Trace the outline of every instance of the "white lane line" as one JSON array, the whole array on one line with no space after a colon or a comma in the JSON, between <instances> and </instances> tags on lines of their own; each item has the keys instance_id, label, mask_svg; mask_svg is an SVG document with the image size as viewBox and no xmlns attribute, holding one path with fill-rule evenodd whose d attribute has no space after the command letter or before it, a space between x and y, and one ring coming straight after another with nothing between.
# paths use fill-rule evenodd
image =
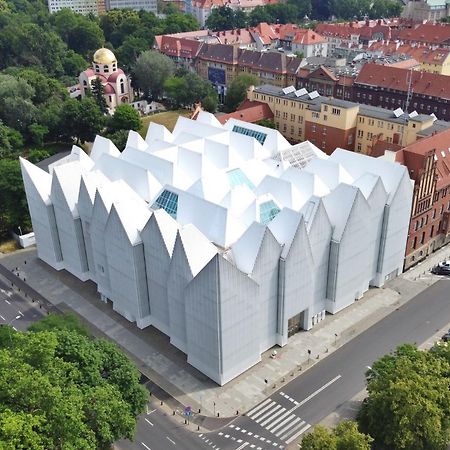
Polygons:
<instances>
[{"instance_id":1,"label":"white lane line","mask_svg":"<svg viewBox=\"0 0 450 450\"><path fill-rule=\"evenodd\" d=\"M267 426L266 429L270 431L274 426L287 417L290 416L291 412L291 411L288 410L282 415L274 421Z\"/></svg>"},{"instance_id":2,"label":"white lane line","mask_svg":"<svg viewBox=\"0 0 450 450\"><path fill-rule=\"evenodd\" d=\"M3 321L7 321L6 320L1 314L0 317Z\"/></svg>"},{"instance_id":3,"label":"white lane line","mask_svg":"<svg viewBox=\"0 0 450 450\"><path fill-rule=\"evenodd\" d=\"M24 316L24 315L19 309L18 312L23 318Z\"/></svg>"},{"instance_id":4,"label":"white lane line","mask_svg":"<svg viewBox=\"0 0 450 450\"><path fill-rule=\"evenodd\" d=\"M140 443L148 450L151 450L150 447L149 447L143 442Z\"/></svg>"},{"instance_id":5,"label":"white lane line","mask_svg":"<svg viewBox=\"0 0 450 450\"><path fill-rule=\"evenodd\" d=\"M5 298L5 302L10 305L11 303L6 299Z\"/></svg>"},{"instance_id":6,"label":"white lane line","mask_svg":"<svg viewBox=\"0 0 450 450\"><path fill-rule=\"evenodd\" d=\"M294 415L289 415L284 421L280 423L270 431L275 434L275 432L279 429L289 421L294 419L297 417Z\"/></svg>"},{"instance_id":7,"label":"white lane line","mask_svg":"<svg viewBox=\"0 0 450 450\"><path fill-rule=\"evenodd\" d=\"M293 410L294 410L301 406L310 400L328 387L332 384L338 380L343 376L341 375L337 375L337 376L318 389L292 409Z\"/></svg>"},{"instance_id":8,"label":"white lane line","mask_svg":"<svg viewBox=\"0 0 450 450\"><path fill-rule=\"evenodd\" d=\"M291 430L287 433L287 435L291 434L294 430L300 427L306 423L301 418L297 418L297 419L290 423L285 427L280 430L279 431L276 435L277 436L284 441L283 435L284 436L285 435L287 430Z\"/></svg>"},{"instance_id":9,"label":"white lane line","mask_svg":"<svg viewBox=\"0 0 450 450\"><path fill-rule=\"evenodd\" d=\"M176 444L172 439L167 436L166 435L166 439L168 439L173 445L177 445Z\"/></svg>"},{"instance_id":10,"label":"white lane line","mask_svg":"<svg viewBox=\"0 0 450 450\"><path fill-rule=\"evenodd\" d=\"M149 415L156 411L156 409L154 409L150 411L149 412L148 404L147 406L147 410L146 414Z\"/></svg>"},{"instance_id":11,"label":"white lane line","mask_svg":"<svg viewBox=\"0 0 450 450\"><path fill-rule=\"evenodd\" d=\"M281 405L279 404L278 403L275 407L264 414L256 420L256 423L258 423L260 422L269 416L273 413L280 408L281 408Z\"/></svg>"},{"instance_id":12,"label":"white lane line","mask_svg":"<svg viewBox=\"0 0 450 450\"><path fill-rule=\"evenodd\" d=\"M153 426L153 423L151 422L146 418L145 417L145 421L152 426Z\"/></svg>"},{"instance_id":13,"label":"white lane line","mask_svg":"<svg viewBox=\"0 0 450 450\"><path fill-rule=\"evenodd\" d=\"M199 434L199 437L202 437L203 436L203 432L202 434ZM220 434L220 433L219 432L219 434Z\"/></svg>"},{"instance_id":14,"label":"white lane line","mask_svg":"<svg viewBox=\"0 0 450 450\"><path fill-rule=\"evenodd\" d=\"M12 328L16 331L18 330L13 326Z\"/></svg>"},{"instance_id":15,"label":"white lane line","mask_svg":"<svg viewBox=\"0 0 450 450\"><path fill-rule=\"evenodd\" d=\"M237 448L236 450L241 450L247 446L248 444L249 446L249 442L246 442L244 443Z\"/></svg>"},{"instance_id":16,"label":"white lane line","mask_svg":"<svg viewBox=\"0 0 450 450\"><path fill-rule=\"evenodd\" d=\"M307 424L309 425L307 425L291 437L290 438L286 440L287 445L288 444L294 440L299 436L308 430L311 426L311 425Z\"/></svg>"},{"instance_id":17,"label":"white lane line","mask_svg":"<svg viewBox=\"0 0 450 450\"><path fill-rule=\"evenodd\" d=\"M283 413L287 409L283 408L281 410L277 411L274 415L270 417L260 424L263 427L272 420L276 418L278 415Z\"/></svg>"},{"instance_id":18,"label":"white lane line","mask_svg":"<svg viewBox=\"0 0 450 450\"><path fill-rule=\"evenodd\" d=\"M266 411L273 407L276 403L273 401L267 405L266 406L251 417L254 420Z\"/></svg>"},{"instance_id":19,"label":"white lane line","mask_svg":"<svg viewBox=\"0 0 450 450\"><path fill-rule=\"evenodd\" d=\"M267 399L259 405L257 406L247 413L248 418L249 417L253 414L260 409L269 402L272 400L269 398Z\"/></svg>"},{"instance_id":20,"label":"white lane line","mask_svg":"<svg viewBox=\"0 0 450 450\"><path fill-rule=\"evenodd\" d=\"M299 429L308 425L305 421L302 421L294 427L290 429L284 435L280 437L280 439L286 442L286 441L289 437L290 436L295 434Z\"/></svg>"}]
</instances>

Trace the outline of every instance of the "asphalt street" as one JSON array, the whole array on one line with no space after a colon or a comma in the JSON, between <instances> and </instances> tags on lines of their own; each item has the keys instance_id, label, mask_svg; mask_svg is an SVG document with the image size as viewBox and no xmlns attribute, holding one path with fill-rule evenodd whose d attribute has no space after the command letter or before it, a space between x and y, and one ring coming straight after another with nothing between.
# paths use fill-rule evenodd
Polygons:
<instances>
[{"instance_id":1,"label":"asphalt street","mask_svg":"<svg viewBox=\"0 0 450 450\"><path fill-rule=\"evenodd\" d=\"M11 283L4 279L0 278L0 325L2 325L10 323L15 329L22 330L26 330L31 323L43 317L45 313L40 309L38 303L33 303L30 299L18 294L17 292L12 289Z\"/></svg>"},{"instance_id":2,"label":"asphalt street","mask_svg":"<svg viewBox=\"0 0 450 450\"><path fill-rule=\"evenodd\" d=\"M301 376L283 386L245 415L237 419L220 431L203 434L198 438L204 442L207 440L215 450L222 449L252 449L261 450L281 448L298 439L313 425L317 423L365 388L364 374L375 360L394 349L401 343L422 343L450 322L450 280L442 280L433 285L385 318L315 365Z\"/></svg>"}]
</instances>

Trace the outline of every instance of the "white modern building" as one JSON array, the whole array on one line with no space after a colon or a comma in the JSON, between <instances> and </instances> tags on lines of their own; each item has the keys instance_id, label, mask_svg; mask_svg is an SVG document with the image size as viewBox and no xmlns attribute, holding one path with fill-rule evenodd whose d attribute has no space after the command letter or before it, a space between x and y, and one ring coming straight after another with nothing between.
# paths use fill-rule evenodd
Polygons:
<instances>
[{"instance_id":1,"label":"white modern building","mask_svg":"<svg viewBox=\"0 0 450 450\"><path fill-rule=\"evenodd\" d=\"M213 115L202 111L195 122L180 116L172 134L162 126L151 123L145 141L136 132L130 132L126 148L121 154L108 139L97 136L90 157L75 146L70 155L51 166L49 174L21 158L23 178L40 258L55 269L65 269L81 280L94 280L102 300L111 301L114 309L141 328L152 325L169 336L171 343L186 354L188 362L222 386L259 361L262 353L274 346L287 344L289 336L301 329L308 330L325 317L325 312L336 313L354 302L371 286L380 286L401 272L409 222L412 188L407 169L401 165L338 149L329 157L308 142L292 146L275 130L232 119L222 126Z\"/></svg>"}]
</instances>

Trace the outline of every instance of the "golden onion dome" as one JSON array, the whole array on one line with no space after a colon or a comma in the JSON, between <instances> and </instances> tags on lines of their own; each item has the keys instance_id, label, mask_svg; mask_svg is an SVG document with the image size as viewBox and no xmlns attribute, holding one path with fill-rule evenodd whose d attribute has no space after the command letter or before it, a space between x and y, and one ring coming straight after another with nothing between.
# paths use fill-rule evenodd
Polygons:
<instances>
[{"instance_id":1,"label":"golden onion dome","mask_svg":"<svg viewBox=\"0 0 450 450\"><path fill-rule=\"evenodd\" d=\"M100 64L111 64L117 62L114 53L110 50L106 48L99 48L95 53L93 58L95 63Z\"/></svg>"}]
</instances>

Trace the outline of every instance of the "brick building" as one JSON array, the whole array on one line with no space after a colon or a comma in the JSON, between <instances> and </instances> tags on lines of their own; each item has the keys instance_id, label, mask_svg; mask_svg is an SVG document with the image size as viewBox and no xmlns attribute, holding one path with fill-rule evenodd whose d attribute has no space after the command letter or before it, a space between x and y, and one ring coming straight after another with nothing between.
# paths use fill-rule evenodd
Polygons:
<instances>
[{"instance_id":1,"label":"brick building","mask_svg":"<svg viewBox=\"0 0 450 450\"><path fill-rule=\"evenodd\" d=\"M400 108L405 109L408 91L410 87L410 98L408 110L424 114L435 114L438 118L446 121L450 120L450 89L449 78L445 75L407 70L390 66L384 66L380 69L380 65L368 63L363 66L353 83L353 101L393 109Z\"/></svg>"},{"instance_id":2,"label":"brick building","mask_svg":"<svg viewBox=\"0 0 450 450\"><path fill-rule=\"evenodd\" d=\"M414 183L414 191L410 226L408 236L405 259L405 269L415 264L450 241L450 151L449 147L450 141L450 128L417 141L394 153L385 155L408 167L410 176Z\"/></svg>"}]
</instances>

